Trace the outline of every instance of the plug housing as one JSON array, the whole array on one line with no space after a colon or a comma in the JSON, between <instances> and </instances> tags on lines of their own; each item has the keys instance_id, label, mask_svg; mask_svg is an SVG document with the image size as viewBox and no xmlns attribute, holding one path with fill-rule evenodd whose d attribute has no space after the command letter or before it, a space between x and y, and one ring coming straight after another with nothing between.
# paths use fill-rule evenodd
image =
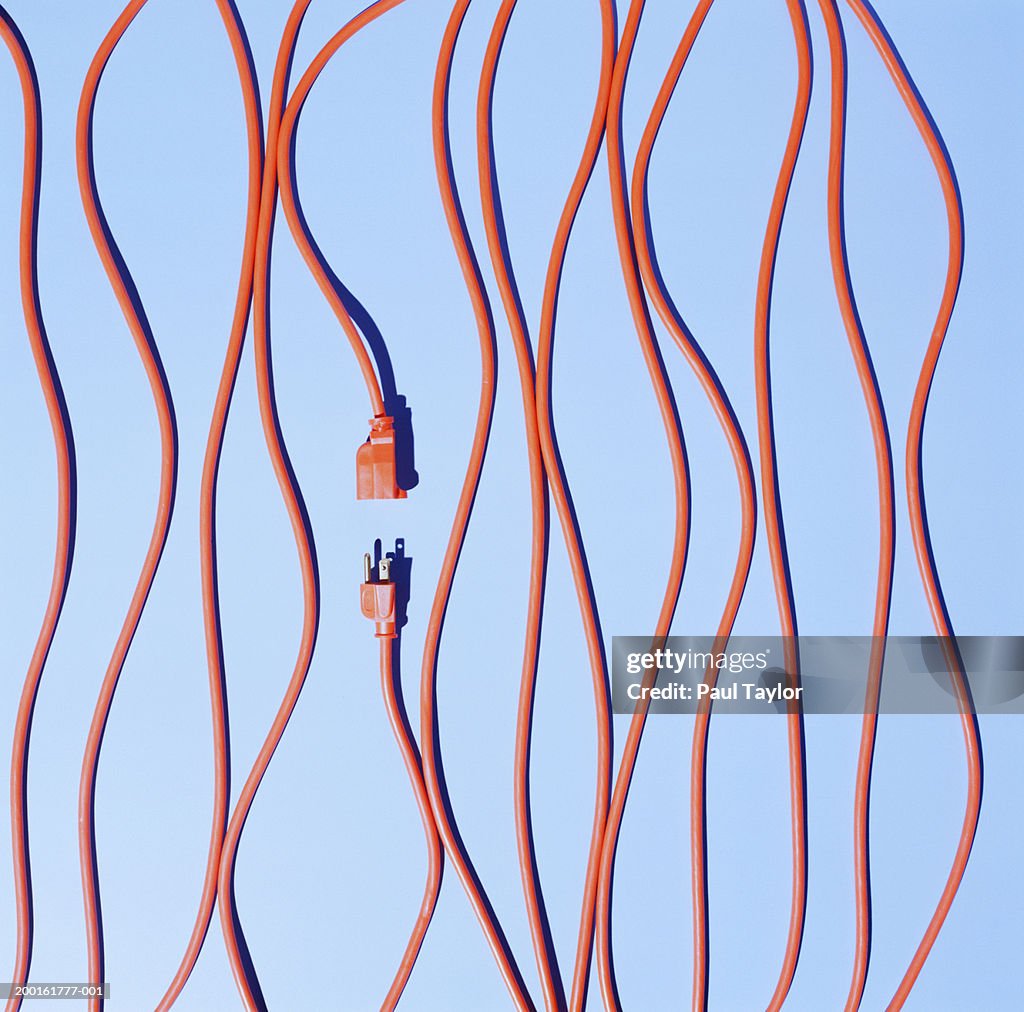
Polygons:
<instances>
[{"instance_id":1,"label":"plug housing","mask_svg":"<svg viewBox=\"0 0 1024 1012\"><path fill-rule=\"evenodd\" d=\"M397 480L394 420L392 416L381 415L370 420L370 430L368 440L358 448L356 456L357 486L357 499L403 499L407 497L406 491L398 487Z\"/></svg>"},{"instance_id":2,"label":"plug housing","mask_svg":"<svg viewBox=\"0 0 1024 1012\"><path fill-rule=\"evenodd\" d=\"M360 604L363 615L375 623L375 636L379 638L396 638L396 588L390 577L391 560L383 557L377 565L378 579L373 579L371 555L367 552L364 556L364 581L360 588Z\"/></svg>"}]
</instances>

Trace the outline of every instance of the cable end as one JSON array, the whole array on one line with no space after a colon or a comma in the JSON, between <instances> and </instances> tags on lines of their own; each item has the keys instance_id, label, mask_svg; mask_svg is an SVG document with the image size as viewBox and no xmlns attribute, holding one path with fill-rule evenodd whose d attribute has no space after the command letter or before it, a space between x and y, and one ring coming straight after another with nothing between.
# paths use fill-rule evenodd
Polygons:
<instances>
[{"instance_id":1,"label":"cable end","mask_svg":"<svg viewBox=\"0 0 1024 1012\"><path fill-rule=\"evenodd\" d=\"M356 456L357 486L356 495L358 500L375 499L403 499L407 497L406 491L397 485L397 475L394 419L390 416L379 416L370 420L370 430L368 440L358 448Z\"/></svg>"},{"instance_id":2,"label":"cable end","mask_svg":"<svg viewBox=\"0 0 1024 1012\"><path fill-rule=\"evenodd\" d=\"M364 580L360 588L360 604L363 615L375 623L375 636L379 638L395 638L397 625L396 616L396 588L390 577L391 560L383 557L377 565L377 580L373 579L371 555L367 552L364 556Z\"/></svg>"}]
</instances>

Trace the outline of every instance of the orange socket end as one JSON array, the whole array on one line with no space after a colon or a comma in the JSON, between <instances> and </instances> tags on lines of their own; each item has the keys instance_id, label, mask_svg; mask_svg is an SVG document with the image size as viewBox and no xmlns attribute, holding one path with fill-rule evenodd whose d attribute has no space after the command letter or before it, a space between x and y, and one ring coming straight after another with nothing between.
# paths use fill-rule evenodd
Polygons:
<instances>
[{"instance_id":1,"label":"orange socket end","mask_svg":"<svg viewBox=\"0 0 1024 1012\"><path fill-rule=\"evenodd\" d=\"M370 431L368 440L358 448L356 458L357 484L357 499L403 499L407 497L406 491L398 487L396 477L396 459L394 421L391 416L379 416L370 420Z\"/></svg>"}]
</instances>

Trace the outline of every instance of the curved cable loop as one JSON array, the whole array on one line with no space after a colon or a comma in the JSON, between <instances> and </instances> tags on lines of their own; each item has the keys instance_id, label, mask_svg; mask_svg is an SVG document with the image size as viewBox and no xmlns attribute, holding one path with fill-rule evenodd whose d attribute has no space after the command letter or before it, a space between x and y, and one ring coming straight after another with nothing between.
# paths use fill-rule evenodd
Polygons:
<instances>
[{"instance_id":1,"label":"curved cable loop","mask_svg":"<svg viewBox=\"0 0 1024 1012\"><path fill-rule=\"evenodd\" d=\"M200 493L200 557L204 631L209 679L214 752L214 804L207 863L196 919L178 968L157 1008L157 1012L167 1012L180 996L202 951L216 903L219 865L228 816L230 793L230 757L226 681L218 595L216 557L216 495L219 466L227 421L248 325L251 301L263 164L263 130L258 84L245 30L233 0L216 0L230 43L241 86L247 131L248 179L246 222L239 279L226 352L215 400L204 457Z\"/></svg>"},{"instance_id":2,"label":"curved cable loop","mask_svg":"<svg viewBox=\"0 0 1024 1012\"><path fill-rule=\"evenodd\" d=\"M666 588L654 633L655 647L663 644L670 631L683 580L689 540L690 502L688 464L675 402L660 353L639 270L631 222L622 135L622 114L628 70L644 7L644 0L632 0L625 21L614 67L607 115L606 134L613 217L618 251L633 320L665 430L673 475L674 531ZM620 828L649 707L645 692L641 693L629 725L611 795L601 855L596 902L596 940L597 972L605 1008L620 1008L612 961L611 922L613 869ZM656 673L646 672L641 689L652 687Z\"/></svg>"},{"instance_id":3,"label":"curved cable loop","mask_svg":"<svg viewBox=\"0 0 1024 1012\"><path fill-rule=\"evenodd\" d=\"M10 803L17 940L11 982L24 985L28 981L33 943L33 901L31 883L28 806L28 756L34 708L44 670L59 621L71 575L76 526L76 463L71 421L42 318L37 265L37 234L41 181L42 118L38 83L31 55L23 36L6 11L0 6L0 34L14 61L22 94L24 117L23 177L19 229L19 270L22 307L30 346L52 431L57 471L57 516L53 574L43 617L24 680L15 718L10 775ZM19 1012L23 999L12 990L5 1007L7 1012Z\"/></svg>"},{"instance_id":4,"label":"curved cable loop","mask_svg":"<svg viewBox=\"0 0 1024 1012\"><path fill-rule=\"evenodd\" d=\"M809 32L803 0L786 0L797 54L798 76L793 115L771 205L759 267L755 313L754 361L760 472L766 537L784 647L785 666L790 685L798 685L800 673L797 643L797 621L786 544L776 452L770 371L770 320L774 274L786 206L804 134L812 87L812 58ZM768 1008L774 1012L782 1007L793 981L801 948L807 901L807 857L806 778L803 723L800 705L791 703L787 707L787 733L790 764L790 791L792 819L792 889L790 917L782 965Z\"/></svg>"},{"instance_id":5,"label":"curved cable loop","mask_svg":"<svg viewBox=\"0 0 1024 1012\"><path fill-rule=\"evenodd\" d=\"M303 590L303 622L295 664L283 698L266 737L237 798L225 832L218 874L218 905L227 954L243 1005L252 1012L266 1006L238 918L234 890L234 873L238 849L245 822L261 782L294 709L312 660L319 623L320 597L315 545L300 489L289 460L277 412L272 375L269 318L269 269L277 195L277 148L291 62L299 30L310 0L296 0L287 19L276 58L269 110L253 277L253 342L260 417L269 456L293 530Z\"/></svg>"},{"instance_id":6,"label":"curved cable loop","mask_svg":"<svg viewBox=\"0 0 1024 1012\"><path fill-rule=\"evenodd\" d=\"M726 649L744 593L754 549L757 516L753 470L745 438L720 380L686 325L673 302L656 261L647 192L650 161L657 136L684 66L714 0L702 0L695 8L665 76L641 138L632 176L632 228L639 269L654 307L700 383L722 428L736 469L741 510L739 546L728 595L712 649L716 654ZM691 758L690 817L691 875L693 897L694 964L693 969L693 1006L696 1010L707 1006L709 960L706 831L706 769L711 706L709 696L702 699L695 717ZM713 689L717 681L718 669L711 665L705 674L704 683Z\"/></svg>"},{"instance_id":7,"label":"curved cable loop","mask_svg":"<svg viewBox=\"0 0 1024 1012\"><path fill-rule=\"evenodd\" d=\"M889 35L871 5L863 0L847 0L881 57L930 155L942 190L949 236L947 268L940 302L914 392L906 440L905 473L912 540L923 585L936 632L941 637L943 651L961 717L967 772L967 793L964 818L951 868L934 913L888 1008L894 1012L904 1006L949 913L967 867L980 816L983 790L983 767L981 737L963 662L956 644L955 635L942 592L926 516L922 451L926 409L940 354L954 311L963 268L964 244L963 208L952 162L937 127Z\"/></svg>"},{"instance_id":8,"label":"curved cable loop","mask_svg":"<svg viewBox=\"0 0 1024 1012\"><path fill-rule=\"evenodd\" d=\"M106 34L88 69L79 104L76 129L76 160L81 197L90 233L143 363L153 398L160 430L161 462L158 500L154 525L144 562L100 690L87 737L80 779L78 809L78 840L85 912L89 983L102 983L104 973L98 863L95 836L95 789L102 741L115 690L154 580L166 541L172 516L177 472L177 432L170 392L157 349L139 295L109 229L99 200L93 158L93 116L99 83L105 67L118 42L147 0L131 0ZM89 1012L97 1012L103 1006L103 997L95 996L88 999Z\"/></svg>"}]
</instances>

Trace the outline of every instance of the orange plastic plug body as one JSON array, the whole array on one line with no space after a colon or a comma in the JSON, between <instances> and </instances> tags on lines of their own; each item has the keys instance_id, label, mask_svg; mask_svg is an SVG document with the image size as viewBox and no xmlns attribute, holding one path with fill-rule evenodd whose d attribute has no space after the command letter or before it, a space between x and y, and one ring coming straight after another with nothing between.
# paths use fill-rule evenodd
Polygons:
<instances>
[{"instance_id":1,"label":"orange plastic plug body","mask_svg":"<svg viewBox=\"0 0 1024 1012\"><path fill-rule=\"evenodd\" d=\"M396 637L396 586L390 579L390 559L382 558L377 565L379 580L373 580L371 556L367 553L364 557L364 581L360 588L360 604L363 615L375 623L375 636L379 638L392 638Z\"/></svg>"},{"instance_id":2,"label":"orange plastic plug body","mask_svg":"<svg viewBox=\"0 0 1024 1012\"><path fill-rule=\"evenodd\" d=\"M378 416L370 420L370 431L368 440L358 448L356 458L357 482L357 499L405 499L408 493L397 486L394 419L390 416Z\"/></svg>"}]
</instances>

